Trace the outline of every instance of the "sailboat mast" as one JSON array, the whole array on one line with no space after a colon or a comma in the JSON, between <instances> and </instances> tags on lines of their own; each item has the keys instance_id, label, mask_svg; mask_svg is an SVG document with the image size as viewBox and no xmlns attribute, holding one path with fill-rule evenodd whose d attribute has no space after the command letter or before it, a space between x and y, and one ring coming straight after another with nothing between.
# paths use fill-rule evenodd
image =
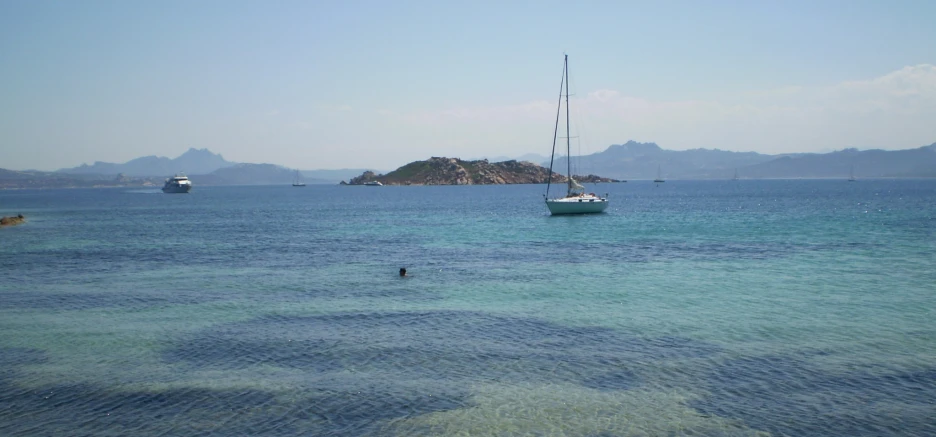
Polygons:
<instances>
[{"instance_id":1,"label":"sailboat mast","mask_svg":"<svg viewBox=\"0 0 936 437\"><path fill-rule=\"evenodd\" d=\"M569 104L569 92L568 69L568 55L565 53L564 58L565 91L566 107L566 123L567 131L566 129L567 151L567 166L568 188L567 193L572 193L571 155L570 150L571 150L570 143L571 133L570 135Z\"/></svg>"},{"instance_id":2,"label":"sailboat mast","mask_svg":"<svg viewBox=\"0 0 936 437\"><path fill-rule=\"evenodd\" d=\"M557 113L552 146L552 150L550 160L549 171L547 179L547 185L546 196L548 196L553 170L552 172L554 161L555 153L561 110L561 105L563 93L563 86L566 80L566 76L565 63L564 66L564 70L560 85L560 91L557 106Z\"/></svg>"}]
</instances>

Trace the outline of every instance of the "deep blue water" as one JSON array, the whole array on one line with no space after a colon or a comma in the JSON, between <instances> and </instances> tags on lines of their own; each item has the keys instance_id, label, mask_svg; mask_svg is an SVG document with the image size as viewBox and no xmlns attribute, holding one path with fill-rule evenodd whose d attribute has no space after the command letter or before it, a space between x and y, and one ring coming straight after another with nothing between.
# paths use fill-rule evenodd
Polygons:
<instances>
[{"instance_id":1,"label":"deep blue water","mask_svg":"<svg viewBox=\"0 0 936 437\"><path fill-rule=\"evenodd\" d=\"M936 180L746 180L642 182L598 185L592 191L610 193L612 203L605 215L549 217L542 201L543 186L350 187L324 186L198 187L186 195L165 195L157 190L123 189L0 191L0 215L25 214L28 223L0 231L0 435L269 436L561 435L574 436L674 435L758 435L827 436L936 435ZM406 267L411 277L399 278L398 268Z\"/></svg>"}]
</instances>

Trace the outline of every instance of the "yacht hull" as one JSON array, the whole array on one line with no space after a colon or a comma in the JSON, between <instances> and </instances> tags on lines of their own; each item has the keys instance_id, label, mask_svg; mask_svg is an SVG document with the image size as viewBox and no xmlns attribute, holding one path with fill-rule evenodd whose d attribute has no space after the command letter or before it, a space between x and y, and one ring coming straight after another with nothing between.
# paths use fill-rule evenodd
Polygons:
<instances>
[{"instance_id":1,"label":"yacht hull","mask_svg":"<svg viewBox=\"0 0 936 437\"><path fill-rule=\"evenodd\" d=\"M192 184L190 180L183 174L176 174L174 177L166 179L165 183L161 190L165 193L187 193L191 190Z\"/></svg>"},{"instance_id":2,"label":"yacht hull","mask_svg":"<svg viewBox=\"0 0 936 437\"><path fill-rule=\"evenodd\" d=\"M191 185L185 184L187 185L171 186L164 186L161 190L165 193L188 193L191 189Z\"/></svg>"},{"instance_id":3,"label":"yacht hull","mask_svg":"<svg viewBox=\"0 0 936 437\"><path fill-rule=\"evenodd\" d=\"M565 198L561 199L550 199L545 202L552 215L575 214L588 214L604 212L608 205L608 200L601 198Z\"/></svg>"}]
</instances>

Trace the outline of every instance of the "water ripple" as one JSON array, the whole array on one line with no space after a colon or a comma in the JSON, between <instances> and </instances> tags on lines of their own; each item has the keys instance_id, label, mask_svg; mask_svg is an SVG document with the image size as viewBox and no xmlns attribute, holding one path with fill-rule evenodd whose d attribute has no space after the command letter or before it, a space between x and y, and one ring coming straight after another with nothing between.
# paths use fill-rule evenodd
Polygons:
<instances>
[{"instance_id":1,"label":"water ripple","mask_svg":"<svg viewBox=\"0 0 936 437\"><path fill-rule=\"evenodd\" d=\"M936 415L936 367L914 371L900 371L889 373L874 373L864 370L840 374L824 371L806 359L789 356L768 356L736 359L715 368L708 380L710 394L690 403L703 413L743 420L748 426L781 435L839 436L873 436L899 433L903 435L936 435L936 423L932 420Z\"/></svg>"}]
</instances>

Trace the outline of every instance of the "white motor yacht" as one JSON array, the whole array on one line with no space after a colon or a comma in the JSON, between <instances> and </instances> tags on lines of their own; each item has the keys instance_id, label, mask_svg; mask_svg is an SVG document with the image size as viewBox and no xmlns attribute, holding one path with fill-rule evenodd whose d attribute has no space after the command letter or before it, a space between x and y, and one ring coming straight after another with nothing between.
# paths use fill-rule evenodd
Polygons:
<instances>
[{"instance_id":1,"label":"white motor yacht","mask_svg":"<svg viewBox=\"0 0 936 437\"><path fill-rule=\"evenodd\" d=\"M184 175L178 174L171 178L167 178L161 190L165 193L188 193L192 187L192 182Z\"/></svg>"}]
</instances>

